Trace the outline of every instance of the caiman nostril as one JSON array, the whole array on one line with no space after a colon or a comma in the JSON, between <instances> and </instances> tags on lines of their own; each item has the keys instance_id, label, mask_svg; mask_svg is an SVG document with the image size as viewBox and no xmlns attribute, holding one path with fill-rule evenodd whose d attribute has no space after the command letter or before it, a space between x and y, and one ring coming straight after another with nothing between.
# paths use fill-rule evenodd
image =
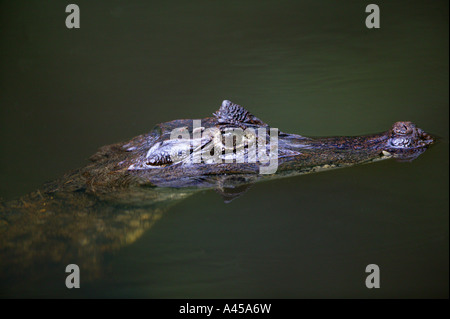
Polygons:
<instances>
[{"instance_id":1,"label":"caiman nostril","mask_svg":"<svg viewBox=\"0 0 450 319\"><path fill-rule=\"evenodd\" d=\"M408 131L408 127L405 125L403 125L403 129L404 129L403 133L406 133Z\"/></svg>"}]
</instances>

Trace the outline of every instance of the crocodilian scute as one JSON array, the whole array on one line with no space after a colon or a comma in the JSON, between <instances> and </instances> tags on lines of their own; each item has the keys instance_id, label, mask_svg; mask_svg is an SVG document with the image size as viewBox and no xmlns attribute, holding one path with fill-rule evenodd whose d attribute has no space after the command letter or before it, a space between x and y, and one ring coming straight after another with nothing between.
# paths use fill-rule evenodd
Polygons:
<instances>
[{"instance_id":1,"label":"crocodilian scute","mask_svg":"<svg viewBox=\"0 0 450 319\"><path fill-rule=\"evenodd\" d=\"M244 108L243 107L228 100L224 100L219 110L213 114L218 120L219 123L226 124L247 124L261 126L267 126L267 124L262 121L258 118L253 115Z\"/></svg>"}]
</instances>

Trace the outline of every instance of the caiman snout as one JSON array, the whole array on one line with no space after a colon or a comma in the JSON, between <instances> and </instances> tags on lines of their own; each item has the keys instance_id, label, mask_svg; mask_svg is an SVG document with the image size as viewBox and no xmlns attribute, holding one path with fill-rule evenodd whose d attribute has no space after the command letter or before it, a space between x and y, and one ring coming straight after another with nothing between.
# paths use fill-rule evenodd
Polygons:
<instances>
[{"instance_id":1,"label":"caiman snout","mask_svg":"<svg viewBox=\"0 0 450 319\"><path fill-rule=\"evenodd\" d=\"M426 133L421 129L417 127L414 123L407 121L405 122L398 122L394 123L390 132L390 143L392 147L405 148L426 147L434 142L434 138L430 135Z\"/></svg>"},{"instance_id":2,"label":"caiman snout","mask_svg":"<svg viewBox=\"0 0 450 319\"><path fill-rule=\"evenodd\" d=\"M408 121L395 122L389 132L389 138L386 151L390 152L397 158L401 160L411 160L415 158L428 148L427 147L435 142L435 138L418 127L413 123Z\"/></svg>"}]
</instances>

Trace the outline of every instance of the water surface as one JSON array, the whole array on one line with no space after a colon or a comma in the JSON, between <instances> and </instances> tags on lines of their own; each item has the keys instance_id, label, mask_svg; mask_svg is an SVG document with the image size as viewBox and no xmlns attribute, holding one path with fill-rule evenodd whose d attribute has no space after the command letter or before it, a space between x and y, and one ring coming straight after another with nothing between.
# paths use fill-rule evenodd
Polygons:
<instances>
[{"instance_id":1,"label":"water surface","mask_svg":"<svg viewBox=\"0 0 450 319\"><path fill-rule=\"evenodd\" d=\"M365 3L360 1L261 1L216 3L208 2L175 2L155 4L138 1L77 1L81 11L81 29L65 29L65 5L53 1L7 2L0 3L0 137L2 146L0 168L0 196L7 200L26 194L67 171L82 166L99 146L125 140L148 131L157 123L180 118L203 118L216 110L223 99L229 99L246 107L262 120L283 131L309 136L332 135L356 135L387 130L396 120L411 120L422 128L441 137L440 142L412 163L399 163L392 161L256 184L241 197L226 205L213 190L200 192L178 202L163 213L160 219L128 245L103 253L99 274L88 279L89 269L82 269L82 289L66 289L64 267L49 262L37 270L40 274L24 281L21 276L4 273L0 290L1 297L99 297L204 298L239 297L272 298L335 297L391 298L420 297L448 297L448 210L448 118L449 114L448 75L448 1L378 1L381 11L381 29L370 30L365 27ZM382 273L381 290L365 288L365 266L371 263L379 265Z\"/></svg>"}]
</instances>

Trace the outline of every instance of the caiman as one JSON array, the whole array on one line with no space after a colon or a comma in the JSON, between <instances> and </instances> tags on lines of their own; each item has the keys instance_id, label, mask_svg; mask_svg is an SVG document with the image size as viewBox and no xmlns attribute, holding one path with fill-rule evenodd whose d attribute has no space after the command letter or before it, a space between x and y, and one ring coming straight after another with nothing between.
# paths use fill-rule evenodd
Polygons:
<instances>
[{"instance_id":1,"label":"caiman","mask_svg":"<svg viewBox=\"0 0 450 319\"><path fill-rule=\"evenodd\" d=\"M183 119L159 124L150 132L136 137L128 141L101 147L86 166L71 172L30 194L15 200L4 203L0 206L0 274L3 267L18 269L40 262L50 261L65 263L77 263L81 266L95 270L103 253L120 247L135 240L158 219L168 206L202 189L213 188L223 195L226 201L232 200L254 182L339 168L393 158L400 161L412 161L434 143L435 139L411 122L396 122L385 132L360 136L310 137L285 133L271 127L241 106L225 100L213 116L198 120Z\"/></svg>"}]
</instances>

